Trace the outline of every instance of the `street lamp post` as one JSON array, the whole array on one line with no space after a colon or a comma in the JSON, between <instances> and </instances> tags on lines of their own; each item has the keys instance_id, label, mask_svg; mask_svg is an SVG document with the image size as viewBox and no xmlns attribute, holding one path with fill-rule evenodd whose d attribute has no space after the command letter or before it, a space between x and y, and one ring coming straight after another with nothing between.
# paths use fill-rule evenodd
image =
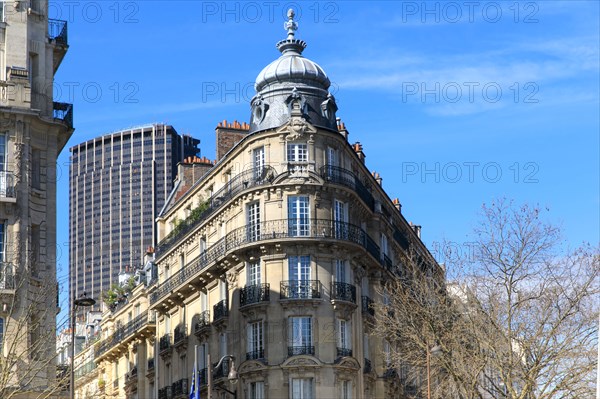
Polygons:
<instances>
[{"instance_id":1,"label":"street lamp post","mask_svg":"<svg viewBox=\"0 0 600 399\"><path fill-rule=\"evenodd\" d=\"M226 355L221 358L216 366L217 370L221 366L224 360L227 359L231 360L232 366L228 374L228 379L231 384L234 385L237 383L238 377L237 372L235 369L235 357L231 355ZM207 377L208 395L208 399L213 399L212 394L213 383L212 382L212 366L210 354L208 354L207 357L208 366L207 367ZM218 388L232 395L234 399L237 399L237 391L231 391L223 387Z\"/></svg>"},{"instance_id":2,"label":"street lamp post","mask_svg":"<svg viewBox=\"0 0 600 399\"><path fill-rule=\"evenodd\" d=\"M76 314L77 307L89 307L95 305L96 301L92 298L87 298L85 291L80 298L74 300L71 309L71 331L70 364L70 399L75 399L75 389L74 384L75 380L74 375L74 367L75 345Z\"/></svg>"},{"instance_id":3,"label":"street lamp post","mask_svg":"<svg viewBox=\"0 0 600 399\"><path fill-rule=\"evenodd\" d=\"M426 359L427 375L427 399L431 399L431 384L430 379L431 381L430 362L430 356L433 355L435 356L440 354L442 351L441 346L437 345L431 348L427 347Z\"/></svg>"}]
</instances>

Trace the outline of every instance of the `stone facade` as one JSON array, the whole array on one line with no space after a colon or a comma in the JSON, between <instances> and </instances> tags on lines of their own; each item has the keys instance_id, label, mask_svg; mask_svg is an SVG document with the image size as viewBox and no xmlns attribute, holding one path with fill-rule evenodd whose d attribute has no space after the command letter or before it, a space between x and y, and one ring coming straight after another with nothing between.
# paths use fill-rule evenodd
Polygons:
<instances>
[{"instance_id":1,"label":"stone facade","mask_svg":"<svg viewBox=\"0 0 600 399\"><path fill-rule=\"evenodd\" d=\"M0 398L35 398L43 391L50 396L60 389L56 378L55 345L56 340L55 319L58 309L56 274L56 183L57 179L56 160L73 131L72 105L53 101L53 86L54 76L68 49L67 21L49 20L47 0L32 2L1 2L0 7L0 284L0 371L3 375L0 384Z\"/></svg>"},{"instance_id":2,"label":"stone facade","mask_svg":"<svg viewBox=\"0 0 600 399\"><path fill-rule=\"evenodd\" d=\"M277 44L283 55L259 74L256 87L259 91L251 103L253 123L232 125L225 121L217 126L217 138L227 142L217 144L219 161L196 182L187 181L183 170L178 183L190 188L171 196L157 219L158 244L152 269L158 271L136 288L127 305L107 315L103 322L105 337L97 346L96 359L106 380L106 397L150 399L181 399L189 397L193 369L198 371L201 398L207 397L208 368L212 366L213 398L231 398L234 392L238 399L403 398L401 374L389 368L388 344L373 334L375 309L372 304L386 302L382 282L402 276L405 264L416 254L427 266L438 267L418 236L418 230L403 218L398 200L391 200L381 186L382 178L367 169L361 143L349 144L347 128L336 117L335 99L327 91L330 82L320 67L300 55L306 44L294 38L295 23L291 12L287 39ZM239 378L232 386L226 377L234 366ZM226 136L218 135L226 127Z\"/></svg>"}]
</instances>

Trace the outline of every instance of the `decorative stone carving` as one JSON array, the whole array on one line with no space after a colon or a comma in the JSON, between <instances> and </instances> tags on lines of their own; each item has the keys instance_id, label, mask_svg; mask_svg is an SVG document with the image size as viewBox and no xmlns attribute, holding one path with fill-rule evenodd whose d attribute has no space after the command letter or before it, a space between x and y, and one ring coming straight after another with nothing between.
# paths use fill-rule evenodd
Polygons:
<instances>
[{"instance_id":1,"label":"decorative stone carving","mask_svg":"<svg viewBox=\"0 0 600 399\"><path fill-rule=\"evenodd\" d=\"M226 274L226 280L229 287L233 289L237 288L238 274L237 270L231 269L233 270L229 270Z\"/></svg>"}]
</instances>

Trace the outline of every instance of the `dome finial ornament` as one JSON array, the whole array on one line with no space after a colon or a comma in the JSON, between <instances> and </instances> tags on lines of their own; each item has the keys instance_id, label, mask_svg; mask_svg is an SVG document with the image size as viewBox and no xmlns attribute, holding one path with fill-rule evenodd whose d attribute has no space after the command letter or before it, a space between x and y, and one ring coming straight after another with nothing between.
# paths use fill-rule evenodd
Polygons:
<instances>
[{"instance_id":1,"label":"dome finial ornament","mask_svg":"<svg viewBox=\"0 0 600 399\"><path fill-rule=\"evenodd\" d=\"M284 23L284 29L286 29L288 33L288 35L287 39L290 40L294 39L295 33L295 32L298 28L298 24L297 22L293 20L295 14L294 10L290 8L287 13L288 19L289 20Z\"/></svg>"}]
</instances>

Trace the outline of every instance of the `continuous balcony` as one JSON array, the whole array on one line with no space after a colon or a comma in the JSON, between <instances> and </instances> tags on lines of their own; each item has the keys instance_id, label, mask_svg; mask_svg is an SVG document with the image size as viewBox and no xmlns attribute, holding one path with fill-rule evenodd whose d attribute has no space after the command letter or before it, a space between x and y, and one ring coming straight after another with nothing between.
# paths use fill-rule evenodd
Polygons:
<instances>
[{"instance_id":1,"label":"continuous balcony","mask_svg":"<svg viewBox=\"0 0 600 399\"><path fill-rule=\"evenodd\" d=\"M271 183L276 176L276 171L270 166L266 165L258 168L253 168L243 172L233 177L226 185L216 192L208 199L206 208L200 213L181 222L175 230L161 240L156 249L157 256L167 251L182 238L203 222L220 208L228 201L241 192L250 188L267 185Z\"/></svg>"},{"instance_id":2,"label":"continuous balcony","mask_svg":"<svg viewBox=\"0 0 600 399\"><path fill-rule=\"evenodd\" d=\"M374 208L375 201L370 189L362 182L358 176L351 171L332 165L326 165L321 168L321 177L326 181L335 184L341 185L349 188L356 193L359 197L367 206L373 212L375 207Z\"/></svg>"},{"instance_id":3,"label":"continuous balcony","mask_svg":"<svg viewBox=\"0 0 600 399\"><path fill-rule=\"evenodd\" d=\"M15 186L15 177L12 172L4 171L0 171L0 201L15 202L16 195Z\"/></svg>"},{"instance_id":4,"label":"continuous balcony","mask_svg":"<svg viewBox=\"0 0 600 399\"><path fill-rule=\"evenodd\" d=\"M149 318L147 313L143 313L132 320L125 325L119 328L110 336L104 340L99 342L96 347L96 360L98 360L105 355L110 354L115 349L127 344L135 338L138 334L142 335L153 334L155 329L155 322L154 318Z\"/></svg>"},{"instance_id":5,"label":"continuous balcony","mask_svg":"<svg viewBox=\"0 0 600 399\"><path fill-rule=\"evenodd\" d=\"M373 257L375 262L380 264L381 260L379 248L363 229L356 225L324 219L307 219L303 224L293 220L281 219L261 222L257 225L240 227L234 230L208 248L207 250L169 278L158 285L150 295L150 303L153 308L160 301L186 286L203 271L213 266L216 262L233 253L242 251L257 244L271 243L280 245L289 240L295 242L306 240L322 243L327 242L342 242L357 248L363 248ZM260 234L256 234L257 228Z\"/></svg>"},{"instance_id":6,"label":"continuous balcony","mask_svg":"<svg viewBox=\"0 0 600 399\"><path fill-rule=\"evenodd\" d=\"M240 304L240 310L244 310L254 306L263 305L268 305L270 298L270 284L266 283L260 284L248 285L241 289L239 298Z\"/></svg>"}]
</instances>

